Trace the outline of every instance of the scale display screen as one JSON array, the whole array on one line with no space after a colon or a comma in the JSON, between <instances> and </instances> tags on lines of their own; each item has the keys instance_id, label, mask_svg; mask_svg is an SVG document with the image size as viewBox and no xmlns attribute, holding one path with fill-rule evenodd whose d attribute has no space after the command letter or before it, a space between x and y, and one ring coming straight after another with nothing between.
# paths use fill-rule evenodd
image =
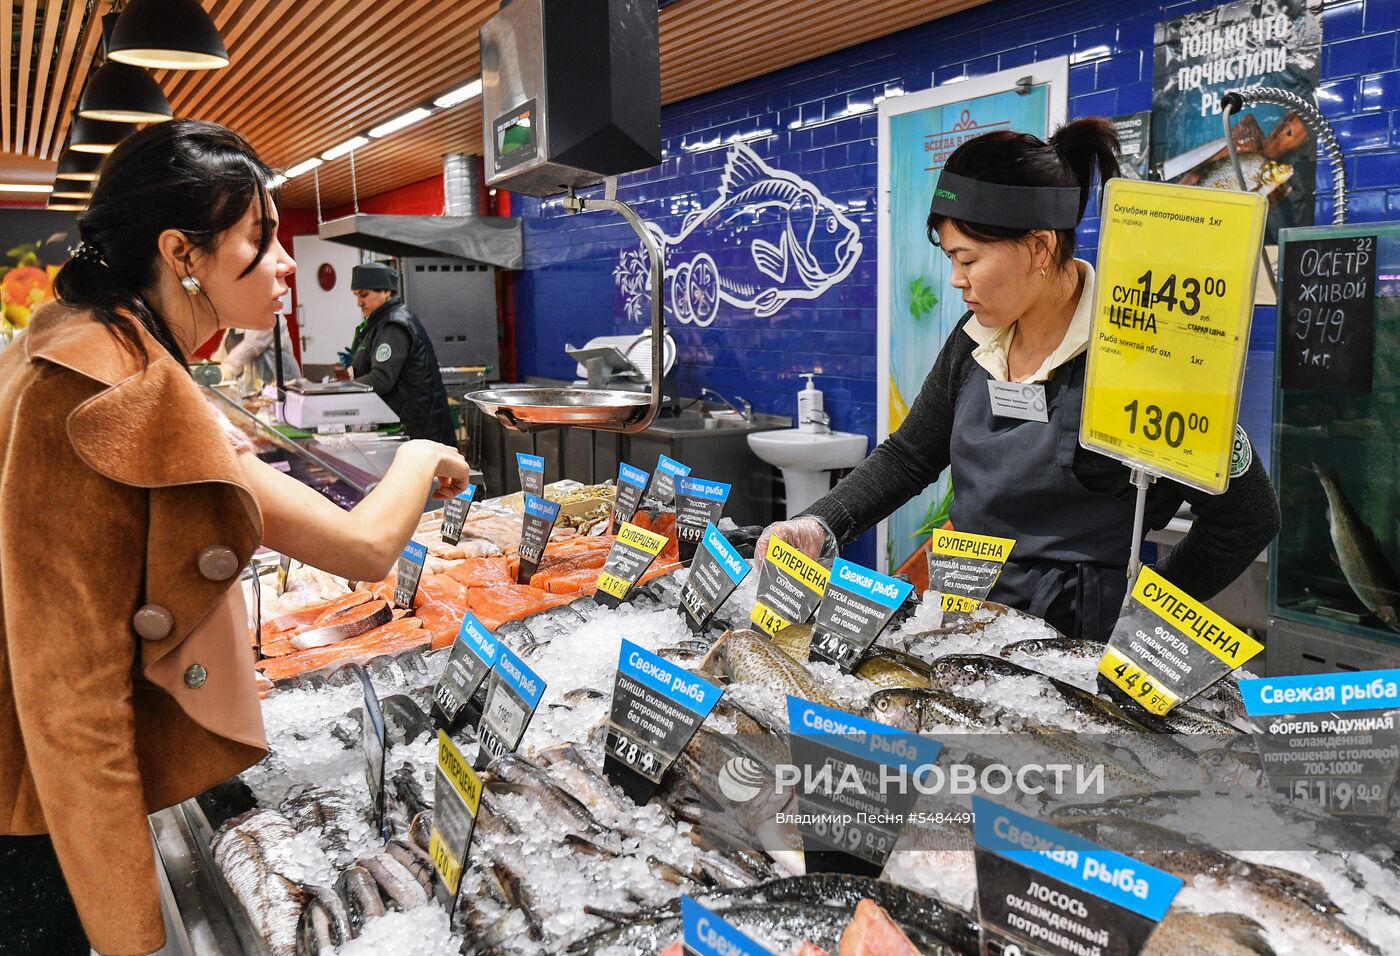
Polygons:
<instances>
[{"instance_id":1,"label":"scale display screen","mask_svg":"<svg viewBox=\"0 0 1400 956\"><path fill-rule=\"evenodd\" d=\"M495 120L493 126L495 153L495 171L500 172L536 157L537 151L535 100L531 99L513 111Z\"/></svg>"}]
</instances>

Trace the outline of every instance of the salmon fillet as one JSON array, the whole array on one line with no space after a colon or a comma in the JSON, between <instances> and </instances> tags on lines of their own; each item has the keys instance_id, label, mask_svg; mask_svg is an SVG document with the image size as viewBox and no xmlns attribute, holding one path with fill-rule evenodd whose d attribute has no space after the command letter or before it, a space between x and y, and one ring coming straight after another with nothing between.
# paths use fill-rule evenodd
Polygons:
<instances>
[{"instance_id":1,"label":"salmon fillet","mask_svg":"<svg viewBox=\"0 0 1400 956\"><path fill-rule=\"evenodd\" d=\"M432 634L431 644L434 649L449 646L454 640L460 628L464 612L437 602L429 601L415 610L416 619L421 622L422 627Z\"/></svg>"},{"instance_id":2,"label":"salmon fillet","mask_svg":"<svg viewBox=\"0 0 1400 956\"><path fill-rule=\"evenodd\" d=\"M319 626L356 607L369 601L371 596L362 592L352 592L321 605L321 611L313 617L311 622L313 626Z\"/></svg>"},{"instance_id":3,"label":"salmon fillet","mask_svg":"<svg viewBox=\"0 0 1400 956\"><path fill-rule=\"evenodd\" d=\"M448 570L446 575L468 588L513 582L506 558L502 556L468 558Z\"/></svg>"},{"instance_id":4,"label":"salmon fillet","mask_svg":"<svg viewBox=\"0 0 1400 956\"><path fill-rule=\"evenodd\" d=\"M853 918L844 931L839 944L838 956L918 956L919 951L883 908L870 899L862 899L857 905Z\"/></svg>"},{"instance_id":5,"label":"salmon fillet","mask_svg":"<svg viewBox=\"0 0 1400 956\"><path fill-rule=\"evenodd\" d=\"M597 581L600 573L599 569L580 569L568 573L551 576L542 586L551 593L560 595L585 596L593 594L597 588ZM532 582L532 587L540 581L540 575L536 575Z\"/></svg>"},{"instance_id":6,"label":"salmon fillet","mask_svg":"<svg viewBox=\"0 0 1400 956\"><path fill-rule=\"evenodd\" d=\"M517 620L538 612L570 602L574 597L570 595L554 595L532 587L507 584L473 588L468 591L468 607L484 626L493 630L510 621Z\"/></svg>"},{"instance_id":7,"label":"salmon fillet","mask_svg":"<svg viewBox=\"0 0 1400 956\"><path fill-rule=\"evenodd\" d=\"M262 661L257 666L269 680L279 680L326 667L370 658L380 654L393 653L427 644L432 635L422 628L422 622L414 618L402 618L351 639L327 647L313 649L279 658Z\"/></svg>"},{"instance_id":8,"label":"salmon fillet","mask_svg":"<svg viewBox=\"0 0 1400 956\"><path fill-rule=\"evenodd\" d=\"M467 588L462 583L447 575L430 575L425 573L420 579L417 593L414 600L415 611L425 603L438 603L451 608L465 609L467 605Z\"/></svg>"}]
</instances>

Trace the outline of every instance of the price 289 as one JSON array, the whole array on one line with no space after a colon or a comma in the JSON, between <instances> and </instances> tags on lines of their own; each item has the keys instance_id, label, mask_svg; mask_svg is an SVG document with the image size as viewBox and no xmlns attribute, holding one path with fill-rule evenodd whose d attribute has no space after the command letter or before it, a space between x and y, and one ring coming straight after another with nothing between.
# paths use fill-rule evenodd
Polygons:
<instances>
[{"instance_id":1,"label":"price 289","mask_svg":"<svg viewBox=\"0 0 1400 956\"><path fill-rule=\"evenodd\" d=\"M1122 408L1129 416L1129 433L1138 434L1140 424L1142 436L1150 441L1165 441L1169 447L1178 448L1183 444L1187 432L1195 432L1203 435L1209 432L1209 418L1202 414L1163 410L1160 406L1153 404L1143 406L1135 399Z\"/></svg>"}]
</instances>

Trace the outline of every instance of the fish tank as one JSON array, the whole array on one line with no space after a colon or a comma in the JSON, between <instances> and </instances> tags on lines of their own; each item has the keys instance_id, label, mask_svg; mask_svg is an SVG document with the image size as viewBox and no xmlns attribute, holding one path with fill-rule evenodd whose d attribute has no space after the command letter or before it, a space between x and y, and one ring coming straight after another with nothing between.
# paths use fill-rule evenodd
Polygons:
<instances>
[{"instance_id":1,"label":"fish tank","mask_svg":"<svg viewBox=\"0 0 1400 956\"><path fill-rule=\"evenodd\" d=\"M1279 324L1274 395L1273 477L1282 507L1282 527L1270 554L1269 609L1275 618L1307 627L1299 634L1344 639L1367 668L1377 661L1400 661L1400 431L1400 222L1283 229L1279 249ZM1338 667L1349 668L1345 652L1337 657Z\"/></svg>"}]
</instances>

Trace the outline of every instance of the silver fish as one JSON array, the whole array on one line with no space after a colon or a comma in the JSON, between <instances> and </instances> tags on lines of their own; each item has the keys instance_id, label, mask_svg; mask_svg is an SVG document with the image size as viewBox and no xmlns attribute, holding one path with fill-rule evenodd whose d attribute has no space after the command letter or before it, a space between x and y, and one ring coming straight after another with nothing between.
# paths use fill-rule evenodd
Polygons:
<instances>
[{"instance_id":1,"label":"silver fish","mask_svg":"<svg viewBox=\"0 0 1400 956\"><path fill-rule=\"evenodd\" d=\"M1263 937L1263 927L1253 919L1239 914L1225 913L1206 915L1187 912L1170 911L1156 927L1140 956L1255 956L1277 956Z\"/></svg>"},{"instance_id":2,"label":"silver fish","mask_svg":"<svg viewBox=\"0 0 1400 956\"><path fill-rule=\"evenodd\" d=\"M384 851L361 857L356 864L366 869L388 898L393 909L408 910L428 902L429 897L415 875L396 859Z\"/></svg>"},{"instance_id":3,"label":"silver fish","mask_svg":"<svg viewBox=\"0 0 1400 956\"><path fill-rule=\"evenodd\" d=\"M336 890L344 904L351 924L352 936L358 936L360 930L368 920L385 914L386 910L377 884L368 870L359 866L350 866L341 874L336 884Z\"/></svg>"},{"instance_id":4,"label":"silver fish","mask_svg":"<svg viewBox=\"0 0 1400 956\"><path fill-rule=\"evenodd\" d=\"M400 840L393 840L386 845L386 852L405 867L418 881L426 893L431 895L433 891L433 867L431 859L426 852L411 842Z\"/></svg>"},{"instance_id":5,"label":"silver fish","mask_svg":"<svg viewBox=\"0 0 1400 956\"><path fill-rule=\"evenodd\" d=\"M306 888L311 896L300 916L298 928L297 956L319 956L323 953L328 954L354 937L354 931L346 908L336 893L323 887L310 886Z\"/></svg>"},{"instance_id":6,"label":"silver fish","mask_svg":"<svg viewBox=\"0 0 1400 956\"><path fill-rule=\"evenodd\" d=\"M1334 469L1313 464L1313 468L1322 486L1327 500L1329 530L1336 552L1334 557L1352 591L1365 607L1391 629L1400 631L1400 584L1375 535L1360 517L1342 489L1340 478Z\"/></svg>"},{"instance_id":7,"label":"silver fish","mask_svg":"<svg viewBox=\"0 0 1400 956\"><path fill-rule=\"evenodd\" d=\"M1268 925L1297 927L1333 949L1348 945L1362 952L1379 956L1380 949L1339 920L1340 910L1319 884L1309 878L1274 867L1249 863L1199 841L1191 840L1154 825L1120 817L1084 817L1070 820L1056 819L1057 826L1191 881L1198 877L1235 882L1248 888L1258 901L1257 913Z\"/></svg>"},{"instance_id":8,"label":"silver fish","mask_svg":"<svg viewBox=\"0 0 1400 956\"><path fill-rule=\"evenodd\" d=\"M270 809L257 809L229 820L211 842L216 865L274 956L295 956L300 914L310 893L300 883L282 874L293 865L284 849L296 835L295 827L282 814Z\"/></svg>"}]
</instances>

